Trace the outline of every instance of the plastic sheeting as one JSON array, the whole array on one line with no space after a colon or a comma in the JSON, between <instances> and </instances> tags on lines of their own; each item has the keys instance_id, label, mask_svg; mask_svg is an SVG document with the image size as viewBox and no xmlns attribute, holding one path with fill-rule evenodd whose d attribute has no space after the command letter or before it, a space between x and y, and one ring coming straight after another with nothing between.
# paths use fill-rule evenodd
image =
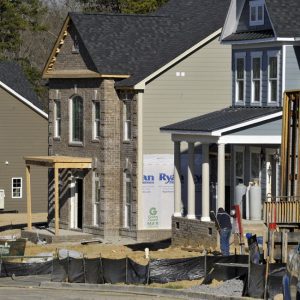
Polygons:
<instances>
[{"instance_id":1,"label":"plastic sheeting","mask_svg":"<svg viewBox=\"0 0 300 300\"><path fill-rule=\"evenodd\" d=\"M16 263L1 261L0 264L0 277L8 277L13 275L18 276L40 275L51 274L52 270L52 261L40 263Z\"/></svg>"}]
</instances>

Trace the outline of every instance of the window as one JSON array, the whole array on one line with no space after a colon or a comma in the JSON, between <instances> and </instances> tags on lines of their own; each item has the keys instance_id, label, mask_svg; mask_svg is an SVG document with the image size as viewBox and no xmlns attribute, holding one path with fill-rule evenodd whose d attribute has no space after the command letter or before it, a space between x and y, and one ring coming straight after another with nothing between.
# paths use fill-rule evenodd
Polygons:
<instances>
[{"instance_id":1,"label":"window","mask_svg":"<svg viewBox=\"0 0 300 300\"><path fill-rule=\"evenodd\" d=\"M54 103L54 137L59 138L61 135L61 102L59 100L55 100Z\"/></svg>"},{"instance_id":2,"label":"window","mask_svg":"<svg viewBox=\"0 0 300 300\"><path fill-rule=\"evenodd\" d=\"M98 101L93 101L93 139L99 139L100 137L100 102Z\"/></svg>"},{"instance_id":3,"label":"window","mask_svg":"<svg viewBox=\"0 0 300 300\"><path fill-rule=\"evenodd\" d=\"M249 3L250 9L250 26L264 25L264 1L262 0L258 0L254 1L250 1Z\"/></svg>"},{"instance_id":4,"label":"window","mask_svg":"<svg viewBox=\"0 0 300 300\"><path fill-rule=\"evenodd\" d=\"M262 54L260 53L252 53L251 57L252 67L251 75L252 79L252 86L251 90L252 100L253 103L260 103L261 101L261 80L262 60Z\"/></svg>"},{"instance_id":5,"label":"window","mask_svg":"<svg viewBox=\"0 0 300 300\"><path fill-rule=\"evenodd\" d=\"M131 226L131 220L132 200L132 186L131 175L129 171L127 170L126 169L123 175L123 181L124 189L123 187L124 193L124 227L126 228L130 228Z\"/></svg>"},{"instance_id":6,"label":"window","mask_svg":"<svg viewBox=\"0 0 300 300\"><path fill-rule=\"evenodd\" d=\"M236 61L236 101L237 103L241 102L240 103L244 102L245 94L245 58L246 54L244 53L237 53L235 63Z\"/></svg>"},{"instance_id":7,"label":"window","mask_svg":"<svg viewBox=\"0 0 300 300\"><path fill-rule=\"evenodd\" d=\"M240 183L240 182L244 183L244 150L241 148L236 148L235 151L235 183L236 185Z\"/></svg>"},{"instance_id":8,"label":"window","mask_svg":"<svg viewBox=\"0 0 300 300\"><path fill-rule=\"evenodd\" d=\"M255 178L260 179L261 160L261 154L260 148L250 148L250 180L257 179Z\"/></svg>"},{"instance_id":9,"label":"window","mask_svg":"<svg viewBox=\"0 0 300 300\"><path fill-rule=\"evenodd\" d=\"M83 100L80 96L76 96L71 99L71 115L70 113L71 119L70 117L71 123L71 142L83 143Z\"/></svg>"},{"instance_id":10,"label":"window","mask_svg":"<svg viewBox=\"0 0 300 300\"><path fill-rule=\"evenodd\" d=\"M77 54L79 53L79 44L77 35L75 35L74 38L72 48L72 53Z\"/></svg>"},{"instance_id":11,"label":"window","mask_svg":"<svg viewBox=\"0 0 300 300\"><path fill-rule=\"evenodd\" d=\"M20 177L15 177L17 178L12 178L12 198L22 198L22 178Z\"/></svg>"},{"instance_id":12,"label":"window","mask_svg":"<svg viewBox=\"0 0 300 300\"><path fill-rule=\"evenodd\" d=\"M279 94L279 79L278 72L279 74L278 67L278 56L279 52L274 51L276 52L268 52L268 99L269 103L276 103L278 102Z\"/></svg>"},{"instance_id":13,"label":"window","mask_svg":"<svg viewBox=\"0 0 300 300\"><path fill-rule=\"evenodd\" d=\"M131 139L131 101L125 100L123 103L123 138L126 142L127 141Z\"/></svg>"},{"instance_id":14,"label":"window","mask_svg":"<svg viewBox=\"0 0 300 300\"><path fill-rule=\"evenodd\" d=\"M94 172L94 222L94 226L99 226L100 224L100 179L99 174Z\"/></svg>"}]
</instances>

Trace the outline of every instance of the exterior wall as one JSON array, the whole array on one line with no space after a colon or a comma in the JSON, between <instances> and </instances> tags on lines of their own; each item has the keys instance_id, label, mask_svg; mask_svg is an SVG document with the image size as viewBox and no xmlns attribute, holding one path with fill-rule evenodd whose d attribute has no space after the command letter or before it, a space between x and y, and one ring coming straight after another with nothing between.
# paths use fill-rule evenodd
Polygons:
<instances>
[{"instance_id":1,"label":"exterior wall","mask_svg":"<svg viewBox=\"0 0 300 300\"><path fill-rule=\"evenodd\" d=\"M261 106L281 106L281 96L279 96L279 104L268 103L268 57L267 55L268 51L280 51L279 58L279 95L282 95L282 56L281 47L268 47L264 48L256 47L255 48L251 47L242 49L241 48L237 49L233 45L232 58L232 105L241 106L260 106L257 104L251 103L251 52L263 52L262 61L262 86L261 84L262 92L262 101ZM246 68L246 74L245 81L246 79L245 90L246 88L245 95L245 104L239 104L235 102L236 89L235 74L235 68L236 70L235 61L235 54L245 52L246 54L245 64Z\"/></svg>"},{"instance_id":2,"label":"exterior wall","mask_svg":"<svg viewBox=\"0 0 300 300\"><path fill-rule=\"evenodd\" d=\"M134 156L136 135L136 126L134 120L132 126L134 139L130 142L124 143L122 140L122 127L121 123L122 109L122 104L114 88L114 80L81 79L77 80L65 79L62 80L51 80L49 85L50 91L49 96L50 100L49 109L49 150L51 155L62 155L93 158L93 170L74 171L64 170L61 175L63 179L63 185L61 188L61 194L60 221L62 228L70 228L70 191L69 187L71 175L80 177L84 179L83 231L104 235L107 237L119 235L119 229L122 225L123 199L122 194L123 188L122 183L124 164L124 157L128 157L132 164L132 173L134 178L136 171ZM75 94L81 96L84 101L84 140L82 146L75 145L69 142L69 102L71 97ZM93 172L94 171L100 174L101 195L100 208L100 226L93 226ZM100 137L99 141L92 140L92 100L100 100L101 120ZM53 122L53 100L57 99L58 94L61 102L62 121L61 138L53 138L54 129ZM49 211L53 219L53 196L50 188ZM53 175L50 173L50 184ZM133 188L133 196L136 192ZM133 231L134 227L129 232Z\"/></svg>"},{"instance_id":3,"label":"exterior wall","mask_svg":"<svg viewBox=\"0 0 300 300\"><path fill-rule=\"evenodd\" d=\"M211 248L209 247L216 248L217 246L218 233L213 222L202 222L198 220L194 220L183 218L172 217L172 246L193 246L195 247L202 246L206 249Z\"/></svg>"},{"instance_id":4,"label":"exterior wall","mask_svg":"<svg viewBox=\"0 0 300 300\"><path fill-rule=\"evenodd\" d=\"M71 25L68 30L68 35L65 37L63 46L62 46L58 56L57 55L55 63L53 69L54 71L59 70L71 70L94 69L93 64L89 57L89 56L79 36L76 32L73 26ZM73 50L75 35L78 43L79 52Z\"/></svg>"},{"instance_id":5,"label":"exterior wall","mask_svg":"<svg viewBox=\"0 0 300 300\"><path fill-rule=\"evenodd\" d=\"M300 89L300 46L295 46L290 45L286 46L286 69L285 86L286 90Z\"/></svg>"},{"instance_id":6,"label":"exterior wall","mask_svg":"<svg viewBox=\"0 0 300 300\"><path fill-rule=\"evenodd\" d=\"M250 31L259 30L268 30L272 29L272 26L269 19L266 9L264 11L264 25L256 26L249 26L249 21L250 11L249 4L249 0L246 0L245 3L244 7L241 14L236 31L238 32L247 31L252 30Z\"/></svg>"},{"instance_id":7,"label":"exterior wall","mask_svg":"<svg viewBox=\"0 0 300 300\"><path fill-rule=\"evenodd\" d=\"M160 127L221 109L230 105L231 90L230 89L230 55L231 51L229 46L220 45L217 37L206 45L155 79L151 82L147 84L143 100L143 154L162 154L173 153L173 145L168 134L162 134L158 131ZM176 76L176 72L185 72L185 77L180 77Z\"/></svg>"},{"instance_id":8,"label":"exterior wall","mask_svg":"<svg viewBox=\"0 0 300 300\"><path fill-rule=\"evenodd\" d=\"M0 116L0 138L1 142L0 149L0 189L5 189L5 210L17 210L20 212L27 212L26 193L25 162L23 156L42 156L48 154L48 145L47 141L48 131L48 122L45 118L4 90L0 88L0 99L1 103ZM47 212L47 169L39 167L31 167L32 212ZM22 193L22 198L12 199L12 177L22 177L23 186ZM4 163L8 160L8 166Z\"/></svg>"}]
</instances>

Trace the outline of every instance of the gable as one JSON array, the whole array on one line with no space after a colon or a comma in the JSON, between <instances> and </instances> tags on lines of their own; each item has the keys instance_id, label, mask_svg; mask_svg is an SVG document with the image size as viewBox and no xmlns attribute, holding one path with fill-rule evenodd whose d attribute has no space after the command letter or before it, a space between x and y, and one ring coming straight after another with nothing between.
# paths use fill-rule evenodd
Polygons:
<instances>
[{"instance_id":1,"label":"gable","mask_svg":"<svg viewBox=\"0 0 300 300\"><path fill-rule=\"evenodd\" d=\"M266 7L264 9L264 16L263 21L264 19L264 24L262 25L250 26L250 2L253 2L253 0L246 0L243 8L242 12L238 21L236 32L254 31L271 30L272 30L272 26L269 17Z\"/></svg>"}]
</instances>

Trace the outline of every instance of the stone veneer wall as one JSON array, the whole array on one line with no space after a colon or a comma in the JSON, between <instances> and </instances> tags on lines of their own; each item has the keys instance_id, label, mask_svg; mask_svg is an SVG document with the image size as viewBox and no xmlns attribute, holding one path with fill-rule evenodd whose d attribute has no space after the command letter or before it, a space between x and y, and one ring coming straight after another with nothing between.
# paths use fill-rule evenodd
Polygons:
<instances>
[{"instance_id":1,"label":"stone veneer wall","mask_svg":"<svg viewBox=\"0 0 300 300\"><path fill-rule=\"evenodd\" d=\"M195 247L202 246L206 248L213 247L211 248L216 248L218 243L218 233L213 222L203 222L199 220L183 218L184 217L172 217L172 246L190 246Z\"/></svg>"}]
</instances>

